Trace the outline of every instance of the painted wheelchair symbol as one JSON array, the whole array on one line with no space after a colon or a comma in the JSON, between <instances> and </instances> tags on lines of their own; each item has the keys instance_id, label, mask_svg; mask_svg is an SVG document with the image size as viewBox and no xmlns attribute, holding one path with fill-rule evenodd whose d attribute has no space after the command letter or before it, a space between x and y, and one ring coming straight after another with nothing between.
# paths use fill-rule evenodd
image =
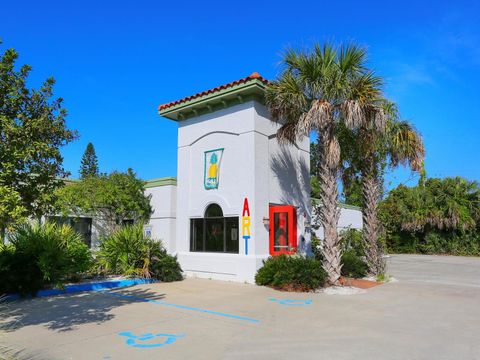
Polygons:
<instances>
[{"instance_id":1,"label":"painted wheelchair symbol","mask_svg":"<svg viewBox=\"0 0 480 360\"><path fill-rule=\"evenodd\" d=\"M139 336L134 335L130 332L122 332L117 335L122 336L129 338L124 342L128 345L137 348L154 348L163 346L168 345L174 343L178 339L184 337L185 335L164 334L162 333L156 334L148 333L142 334ZM152 340L158 338L158 340L154 342L150 342L146 343L147 341Z\"/></svg>"},{"instance_id":2,"label":"painted wheelchair symbol","mask_svg":"<svg viewBox=\"0 0 480 360\"><path fill-rule=\"evenodd\" d=\"M301 306L310 305L312 304L312 300L297 300L281 299L269 298L269 301L275 302L282 305L291 306Z\"/></svg>"}]
</instances>

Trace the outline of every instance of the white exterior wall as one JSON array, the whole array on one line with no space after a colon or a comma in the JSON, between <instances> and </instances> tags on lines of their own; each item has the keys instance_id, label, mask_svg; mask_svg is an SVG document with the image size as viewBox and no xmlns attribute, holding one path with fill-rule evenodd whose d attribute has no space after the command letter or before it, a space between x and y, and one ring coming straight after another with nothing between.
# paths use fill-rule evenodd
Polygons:
<instances>
[{"instance_id":1,"label":"white exterior wall","mask_svg":"<svg viewBox=\"0 0 480 360\"><path fill-rule=\"evenodd\" d=\"M91 248L94 249L98 249L98 248L100 244L100 240L104 237L108 235L108 228L106 220L96 217L92 217L91 241Z\"/></svg>"},{"instance_id":2,"label":"white exterior wall","mask_svg":"<svg viewBox=\"0 0 480 360\"><path fill-rule=\"evenodd\" d=\"M346 207L345 205L341 205L340 210L340 215L337 229L340 231L350 229L357 229L359 230L363 228L362 212L359 209ZM320 239L324 239L324 235L323 226L317 229L313 229L315 236Z\"/></svg>"},{"instance_id":3,"label":"white exterior wall","mask_svg":"<svg viewBox=\"0 0 480 360\"><path fill-rule=\"evenodd\" d=\"M360 210L356 209L342 207L338 225L339 230L344 230L349 228L356 229L362 229L363 225L362 217L362 213Z\"/></svg>"},{"instance_id":4,"label":"white exterior wall","mask_svg":"<svg viewBox=\"0 0 480 360\"><path fill-rule=\"evenodd\" d=\"M145 190L145 194L151 197L150 201L153 212L147 225L151 230L151 236L155 239L161 240L168 252L173 253L177 250L175 249L176 227L176 217L177 195L177 187L174 185L163 185L161 186L147 187Z\"/></svg>"},{"instance_id":5,"label":"white exterior wall","mask_svg":"<svg viewBox=\"0 0 480 360\"><path fill-rule=\"evenodd\" d=\"M269 204L288 205L292 205L296 207L297 213L297 251L303 254L310 254L311 252L309 229L305 229L305 223L310 221L311 216L310 193L310 142L308 137L305 137L294 146L290 145L283 145L278 142L275 135L280 125L276 124L269 120L269 115L267 110L263 105L258 106L259 111L258 116L261 117L263 124L268 126L268 130L270 134L268 141L268 157L267 166L262 167L267 171L268 179L268 183L259 179L256 181L261 181L258 191L260 197L257 206L262 209L265 217L269 217ZM266 232L261 236L267 240L261 242L262 250L265 254L269 255L269 228L264 226L263 229ZM264 196L268 193L268 199Z\"/></svg>"},{"instance_id":6,"label":"white exterior wall","mask_svg":"<svg viewBox=\"0 0 480 360\"><path fill-rule=\"evenodd\" d=\"M179 122L178 139L178 168L177 227L176 250L183 269L186 273L194 276L229 280L253 282L256 271L262 264L262 260L269 256L269 232L262 219L268 216L269 202L296 205L309 215L308 204L309 185L303 187L302 196L296 197L294 192L287 190L302 188L298 185L301 169L294 164L302 163L308 175L309 155L309 143L307 138L300 144L300 148L285 146L280 147L274 138L279 126L268 119L266 108L257 102L251 101L236 106ZM237 216L241 219L244 198L248 198L251 218L251 237L249 241L249 254L245 255L245 245L240 232L239 254L190 252L190 218L203 218L206 207L213 202L220 205L225 216ZM204 151L224 148L219 173L219 188L210 190L204 189ZM292 164L288 164L289 168L296 168L296 173L283 173L282 168L272 169L276 161L282 153L288 153ZM299 216L297 235L304 236L303 218Z\"/></svg>"}]
</instances>

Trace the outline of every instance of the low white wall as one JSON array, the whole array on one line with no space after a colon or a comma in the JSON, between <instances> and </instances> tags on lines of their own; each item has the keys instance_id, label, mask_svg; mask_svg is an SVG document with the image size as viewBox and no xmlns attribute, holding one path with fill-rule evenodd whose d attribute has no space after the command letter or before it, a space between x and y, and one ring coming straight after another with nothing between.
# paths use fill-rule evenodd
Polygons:
<instances>
[{"instance_id":1,"label":"low white wall","mask_svg":"<svg viewBox=\"0 0 480 360\"><path fill-rule=\"evenodd\" d=\"M147 187L145 190L146 195L151 196L150 202L152 207L153 212L147 225L150 226L151 234L152 238L161 240L168 252L173 253L175 252L176 229L176 207L177 189L176 185L162 185L158 186Z\"/></svg>"},{"instance_id":2,"label":"low white wall","mask_svg":"<svg viewBox=\"0 0 480 360\"><path fill-rule=\"evenodd\" d=\"M360 209L343 205L340 209L340 216L337 228L339 231L346 230L350 228L359 230L363 228L362 212ZM323 227L319 227L318 229L313 229L314 235L320 239L324 239L324 232Z\"/></svg>"},{"instance_id":3,"label":"low white wall","mask_svg":"<svg viewBox=\"0 0 480 360\"><path fill-rule=\"evenodd\" d=\"M222 280L230 281L254 283L254 277L257 271L262 265L262 260L268 257L268 255L263 256L220 253L192 252L180 252L176 254L183 270L188 277L193 277Z\"/></svg>"}]
</instances>

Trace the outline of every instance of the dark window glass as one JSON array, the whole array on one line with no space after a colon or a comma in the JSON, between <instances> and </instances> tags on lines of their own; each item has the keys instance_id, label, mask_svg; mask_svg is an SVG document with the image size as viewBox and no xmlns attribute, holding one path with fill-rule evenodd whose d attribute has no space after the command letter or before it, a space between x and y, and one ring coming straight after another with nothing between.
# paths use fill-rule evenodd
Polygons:
<instances>
[{"instance_id":1,"label":"dark window glass","mask_svg":"<svg viewBox=\"0 0 480 360\"><path fill-rule=\"evenodd\" d=\"M204 220L202 219L192 219L191 222L192 226L191 231L191 247L192 251L204 251L203 244L203 228Z\"/></svg>"},{"instance_id":2,"label":"dark window glass","mask_svg":"<svg viewBox=\"0 0 480 360\"><path fill-rule=\"evenodd\" d=\"M238 253L239 249L239 217L223 217L223 212L220 206L216 204L212 204L207 207L204 219L191 219L190 226L190 251L220 252L227 252Z\"/></svg>"},{"instance_id":3,"label":"dark window glass","mask_svg":"<svg viewBox=\"0 0 480 360\"><path fill-rule=\"evenodd\" d=\"M288 212L276 212L274 215L274 251L280 251L285 250L286 252L289 248L288 229Z\"/></svg>"},{"instance_id":4,"label":"dark window glass","mask_svg":"<svg viewBox=\"0 0 480 360\"><path fill-rule=\"evenodd\" d=\"M69 217L65 217L53 216L48 218L48 220L56 223L60 225L69 225L77 232L82 236L84 243L91 247L91 242L92 218L76 217L77 218Z\"/></svg>"},{"instance_id":5,"label":"dark window glass","mask_svg":"<svg viewBox=\"0 0 480 360\"><path fill-rule=\"evenodd\" d=\"M239 221L238 217L228 217L230 218L225 218L226 222L226 252L229 252L238 253L239 249Z\"/></svg>"},{"instance_id":6,"label":"dark window glass","mask_svg":"<svg viewBox=\"0 0 480 360\"><path fill-rule=\"evenodd\" d=\"M220 206L216 204L212 204L208 206L205 212L205 218L218 217L223 217L223 212Z\"/></svg>"},{"instance_id":7,"label":"dark window glass","mask_svg":"<svg viewBox=\"0 0 480 360\"><path fill-rule=\"evenodd\" d=\"M224 252L224 218L219 218L217 219L206 219L205 222L206 226L205 237L205 251L212 252Z\"/></svg>"}]
</instances>

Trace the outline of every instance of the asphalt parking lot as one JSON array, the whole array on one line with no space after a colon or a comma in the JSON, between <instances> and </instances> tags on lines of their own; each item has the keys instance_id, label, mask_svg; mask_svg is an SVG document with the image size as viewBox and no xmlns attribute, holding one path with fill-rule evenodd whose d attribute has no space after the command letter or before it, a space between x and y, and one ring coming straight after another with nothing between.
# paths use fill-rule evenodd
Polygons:
<instances>
[{"instance_id":1,"label":"asphalt parking lot","mask_svg":"<svg viewBox=\"0 0 480 360\"><path fill-rule=\"evenodd\" d=\"M480 359L480 258L396 255L389 258L389 273L398 280L354 295L345 296L320 293L286 293L252 285L197 279L188 279L182 282L141 285L121 289L20 301L8 304L4 311L2 325L9 330L0 341L42 359L357 359Z\"/></svg>"}]
</instances>

